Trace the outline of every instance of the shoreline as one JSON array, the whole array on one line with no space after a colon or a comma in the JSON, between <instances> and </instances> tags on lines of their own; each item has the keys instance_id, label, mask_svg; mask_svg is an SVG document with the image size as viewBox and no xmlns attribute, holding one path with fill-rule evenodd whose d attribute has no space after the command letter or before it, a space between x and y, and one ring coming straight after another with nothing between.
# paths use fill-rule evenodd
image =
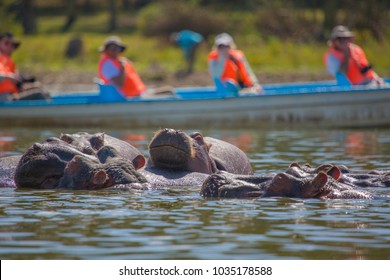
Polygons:
<instances>
[{"instance_id":1,"label":"shoreline","mask_svg":"<svg viewBox=\"0 0 390 280\"><path fill-rule=\"evenodd\" d=\"M97 76L95 72L75 71L63 71L59 72L40 72L35 74L39 81L41 81L46 89L50 92L85 91L96 91L97 89L95 82ZM213 86L213 83L207 71L195 71L194 73L182 78L177 78L174 73L164 73L162 76L155 73L147 74L140 73L141 77L146 85L150 87L170 86L175 87L190 87ZM327 80L332 80L333 78L328 74L324 71L300 71L279 73L275 72L261 72L256 74L260 84L297 82L305 82Z\"/></svg>"}]
</instances>

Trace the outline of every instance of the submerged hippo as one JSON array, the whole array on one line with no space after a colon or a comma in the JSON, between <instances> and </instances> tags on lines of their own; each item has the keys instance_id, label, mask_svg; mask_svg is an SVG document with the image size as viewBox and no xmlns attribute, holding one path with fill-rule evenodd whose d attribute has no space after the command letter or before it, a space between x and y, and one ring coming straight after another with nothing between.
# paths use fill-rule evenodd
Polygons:
<instances>
[{"instance_id":1,"label":"submerged hippo","mask_svg":"<svg viewBox=\"0 0 390 280\"><path fill-rule=\"evenodd\" d=\"M248 157L237 147L224 141L209 137L204 137L198 132L188 134L182 131L166 128L156 132L149 145L149 153L150 157L145 168L139 170L147 179L152 186L161 188L162 187L179 186L199 188L208 175L221 170L237 174L252 174L253 172Z\"/></svg>"},{"instance_id":2,"label":"submerged hippo","mask_svg":"<svg viewBox=\"0 0 390 280\"><path fill-rule=\"evenodd\" d=\"M150 187L145 177L135 170L140 168L139 161L136 157L132 163L118 155L120 154L114 147L104 146L97 153L97 159L78 155L74 156L67 164L65 168L62 176L58 184L58 188L87 189L100 189L112 187L120 188L119 187L146 189Z\"/></svg>"},{"instance_id":3,"label":"submerged hippo","mask_svg":"<svg viewBox=\"0 0 390 280\"><path fill-rule=\"evenodd\" d=\"M15 188L16 186L14 178L15 174L16 167L21 157L22 156L16 155L15 156L11 156L0 158L0 187L2 187Z\"/></svg>"},{"instance_id":4,"label":"submerged hippo","mask_svg":"<svg viewBox=\"0 0 390 280\"><path fill-rule=\"evenodd\" d=\"M149 166L155 167L163 169L211 174L221 170L236 174L254 174L249 160L245 153L235 146L224 141L210 137L204 137L198 132L188 134L183 131L166 128L156 132L149 145L149 150L150 158L148 162Z\"/></svg>"},{"instance_id":5,"label":"submerged hippo","mask_svg":"<svg viewBox=\"0 0 390 280\"><path fill-rule=\"evenodd\" d=\"M136 155L132 161L118 156L119 152L108 146L104 146L97 151L92 155L81 152L78 148L61 140L52 140L41 143L35 143L25 152L16 166L15 175L15 183L18 188L55 188L59 187L77 189L94 189L111 187L119 184L146 183L146 179L136 171L144 165L145 161L143 155Z\"/></svg>"},{"instance_id":6,"label":"submerged hippo","mask_svg":"<svg viewBox=\"0 0 390 280\"><path fill-rule=\"evenodd\" d=\"M61 134L59 139L73 146L82 152L86 154L96 154L102 147L106 146L110 146L115 148L118 152L120 156L131 161L132 161L139 156L139 160L144 159L142 155L139 150L127 142L111 136L105 133L99 133L91 134L84 132L80 132L72 134ZM145 160L142 165L143 167L145 164Z\"/></svg>"},{"instance_id":7,"label":"submerged hippo","mask_svg":"<svg viewBox=\"0 0 390 280\"><path fill-rule=\"evenodd\" d=\"M202 186L200 193L203 197L247 198L252 197L274 197L316 198L325 199L350 198L371 199L374 197L372 194L357 190L355 186L337 181L340 177L341 171L335 166L326 169L326 174L323 170L318 173L309 173L294 164L292 164L285 172L263 176L238 176L223 172L211 175L205 181Z\"/></svg>"}]
</instances>

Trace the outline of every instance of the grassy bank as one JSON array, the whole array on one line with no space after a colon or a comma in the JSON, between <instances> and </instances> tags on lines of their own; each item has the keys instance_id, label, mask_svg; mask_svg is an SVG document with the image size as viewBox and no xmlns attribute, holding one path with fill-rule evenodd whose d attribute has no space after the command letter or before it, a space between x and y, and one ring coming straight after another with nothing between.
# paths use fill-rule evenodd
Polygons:
<instances>
[{"instance_id":1,"label":"grassy bank","mask_svg":"<svg viewBox=\"0 0 390 280\"><path fill-rule=\"evenodd\" d=\"M31 36L17 36L23 43L20 48L14 55L14 59L21 70L32 74L39 73L65 74L70 72L95 74L99 57L98 48L109 34L103 33L102 28L106 20L105 16L97 14L92 16L84 17L77 22L70 33L59 33L60 27L64 20L63 16L52 17L48 16L40 19L39 34ZM324 79L328 79L322 60L324 52L328 49L325 42L301 42L281 40L275 37L265 37L255 32L250 33L246 32L235 36L237 47L244 51L255 73L261 78L263 74L280 76L284 73L304 74L313 73L320 77L325 75ZM124 55L131 59L142 76L147 80L163 81L172 75L184 65L181 50L168 42L168 38L146 37L131 29L132 23L128 22L128 28L120 29L117 33L128 46ZM358 34L356 42L364 48L369 59L378 73L382 76L390 76L390 35L382 42L373 41L367 34ZM83 53L80 57L73 59L66 58L64 54L68 41L76 35L83 40ZM214 38L210 36L209 41L204 43L198 51L195 69L198 72L207 72L207 55L211 48ZM127 19L121 16L122 21Z\"/></svg>"}]
</instances>

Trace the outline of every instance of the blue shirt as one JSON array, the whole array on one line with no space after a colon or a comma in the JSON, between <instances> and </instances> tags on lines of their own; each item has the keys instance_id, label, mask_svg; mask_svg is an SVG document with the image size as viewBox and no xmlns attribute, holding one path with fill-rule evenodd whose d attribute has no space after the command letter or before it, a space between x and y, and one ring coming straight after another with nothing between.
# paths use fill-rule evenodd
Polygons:
<instances>
[{"instance_id":1,"label":"blue shirt","mask_svg":"<svg viewBox=\"0 0 390 280\"><path fill-rule=\"evenodd\" d=\"M203 37L201 34L188 30L183 30L179 32L178 32L176 37L176 41L177 43L182 49L186 56L188 55L190 51L193 46L198 44L203 41Z\"/></svg>"},{"instance_id":2,"label":"blue shirt","mask_svg":"<svg viewBox=\"0 0 390 280\"><path fill-rule=\"evenodd\" d=\"M102 65L102 73L106 78L110 80L111 79L120 75L120 70L111 62L113 61L106 60Z\"/></svg>"}]
</instances>

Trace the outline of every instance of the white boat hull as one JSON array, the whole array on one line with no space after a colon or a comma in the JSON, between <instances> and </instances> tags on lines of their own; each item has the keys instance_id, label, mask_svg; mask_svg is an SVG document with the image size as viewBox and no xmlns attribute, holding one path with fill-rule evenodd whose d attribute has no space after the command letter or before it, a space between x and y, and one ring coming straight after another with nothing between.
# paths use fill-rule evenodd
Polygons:
<instances>
[{"instance_id":1,"label":"white boat hull","mask_svg":"<svg viewBox=\"0 0 390 280\"><path fill-rule=\"evenodd\" d=\"M98 126L139 128L148 127L163 127L186 128L197 127L204 128L208 127L217 128L255 128L285 126L303 126L340 128L345 127L377 127L390 126L390 89L375 90L335 91L330 92L251 95L236 97L193 99L189 100L168 98L150 99L125 102L102 103L48 104L29 106L22 103L14 106L0 106L0 126L12 125L38 126Z\"/></svg>"}]
</instances>

